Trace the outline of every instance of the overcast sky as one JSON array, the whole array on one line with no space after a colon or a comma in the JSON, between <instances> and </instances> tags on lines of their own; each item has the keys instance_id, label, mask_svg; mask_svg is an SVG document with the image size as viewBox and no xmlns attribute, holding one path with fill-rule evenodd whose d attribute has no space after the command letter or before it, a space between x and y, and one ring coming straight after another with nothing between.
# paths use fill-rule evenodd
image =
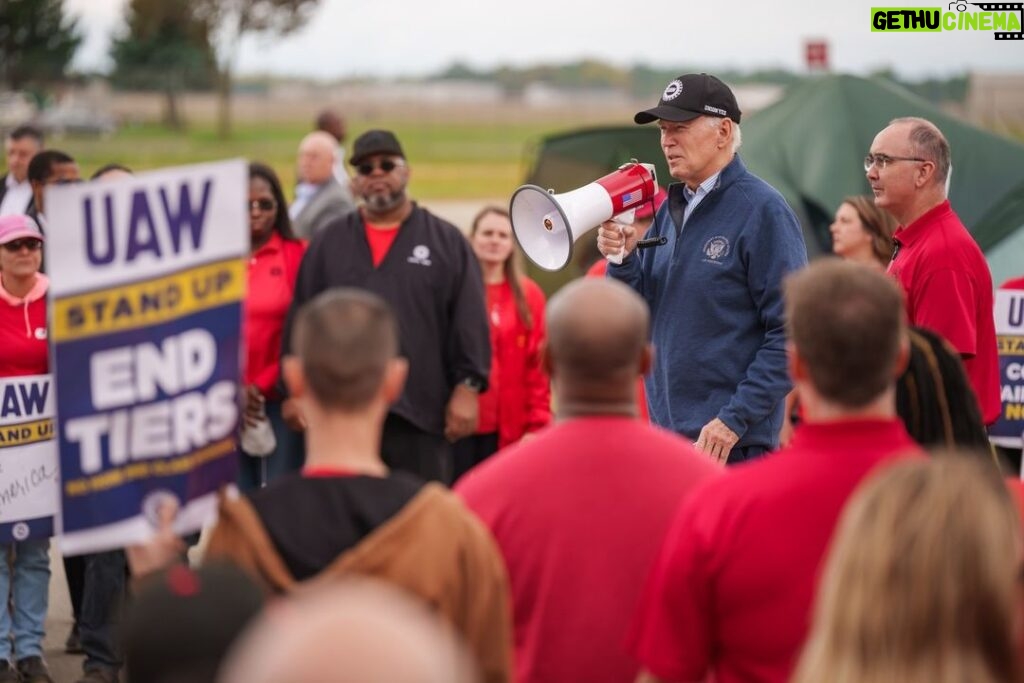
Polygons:
<instances>
[{"instance_id":1,"label":"overcast sky","mask_svg":"<svg viewBox=\"0 0 1024 683\"><path fill-rule=\"evenodd\" d=\"M458 61L477 67L560 63L586 57L626 66L639 62L659 67L690 65L705 69L778 67L803 69L804 40L817 37L829 42L833 71L863 74L888 65L906 77L944 76L969 71L1024 72L1024 41L994 41L991 32L871 33L870 18L871 0L656 0L623 2L564 0L440 0L416 1L324 0L307 27L287 38L255 38L244 42L238 64L239 74L267 73L310 76L329 79L362 75L385 76L430 74ZM105 69L111 32L120 29L125 0L66 0L66 9L80 18L87 38L74 63L82 69ZM920 2L921 7L939 4Z\"/></svg>"}]
</instances>

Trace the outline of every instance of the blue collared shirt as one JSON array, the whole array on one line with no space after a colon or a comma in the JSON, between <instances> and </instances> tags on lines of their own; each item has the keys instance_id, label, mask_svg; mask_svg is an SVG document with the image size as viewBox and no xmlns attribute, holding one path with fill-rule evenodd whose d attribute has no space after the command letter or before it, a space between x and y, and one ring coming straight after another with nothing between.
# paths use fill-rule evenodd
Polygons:
<instances>
[{"instance_id":1,"label":"blue collared shirt","mask_svg":"<svg viewBox=\"0 0 1024 683\"><path fill-rule=\"evenodd\" d=\"M683 221L683 229L693 211L717 184L721 171L720 170L709 177L698 186L696 190L690 190L687 185L683 184L683 193L687 203L684 210Z\"/></svg>"}]
</instances>

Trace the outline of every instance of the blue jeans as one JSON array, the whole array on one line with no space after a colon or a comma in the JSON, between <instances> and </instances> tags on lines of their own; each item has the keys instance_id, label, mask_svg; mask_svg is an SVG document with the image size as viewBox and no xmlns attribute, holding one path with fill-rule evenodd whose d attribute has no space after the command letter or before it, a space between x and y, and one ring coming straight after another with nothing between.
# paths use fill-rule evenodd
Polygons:
<instances>
[{"instance_id":1,"label":"blue jeans","mask_svg":"<svg viewBox=\"0 0 1024 683\"><path fill-rule=\"evenodd\" d=\"M276 438L276 448L269 456L262 458L250 456L240 449L239 454L240 461L239 465L238 486L241 491L245 492L257 489L284 474L301 470L305 460L305 447L304 434L289 429L282 416L282 402L275 400L266 402L266 412Z\"/></svg>"},{"instance_id":2,"label":"blue jeans","mask_svg":"<svg viewBox=\"0 0 1024 683\"><path fill-rule=\"evenodd\" d=\"M126 557L123 549L84 555L85 567L85 577L79 623L80 642L85 655L83 667L86 671L95 668L119 669L122 661L118 640L120 612L126 595L127 583L127 572Z\"/></svg>"},{"instance_id":3,"label":"blue jeans","mask_svg":"<svg viewBox=\"0 0 1024 683\"><path fill-rule=\"evenodd\" d=\"M47 613L50 576L49 539L19 541L3 546L4 556L0 562L0 597L4 598L3 607L0 611L0 659L12 660L10 634L14 635L14 653L17 659L33 656L42 656L42 643L45 633L44 623ZM14 551L13 566L13 585L10 565L7 560L12 546ZM13 615L9 609L6 599L9 594L13 597Z\"/></svg>"}]
</instances>

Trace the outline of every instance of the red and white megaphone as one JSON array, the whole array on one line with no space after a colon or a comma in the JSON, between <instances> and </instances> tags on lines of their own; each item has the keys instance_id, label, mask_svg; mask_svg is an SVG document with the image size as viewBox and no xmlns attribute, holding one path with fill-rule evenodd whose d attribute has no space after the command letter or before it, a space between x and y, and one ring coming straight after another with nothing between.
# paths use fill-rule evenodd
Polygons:
<instances>
[{"instance_id":1,"label":"red and white megaphone","mask_svg":"<svg viewBox=\"0 0 1024 683\"><path fill-rule=\"evenodd\" d=\"M560 270L570 262L575 241L583 234L614 217L627 224L632 223L632 211L647 201L652 201L657 191L655 168L652 164L634 162L621 166L618 170L576 190L561 194L532 185L523 185L516 190L511 199L510 210L512 229L519 244L528 258L540 268L550 271Z\"/></svg>"}]
</instances>

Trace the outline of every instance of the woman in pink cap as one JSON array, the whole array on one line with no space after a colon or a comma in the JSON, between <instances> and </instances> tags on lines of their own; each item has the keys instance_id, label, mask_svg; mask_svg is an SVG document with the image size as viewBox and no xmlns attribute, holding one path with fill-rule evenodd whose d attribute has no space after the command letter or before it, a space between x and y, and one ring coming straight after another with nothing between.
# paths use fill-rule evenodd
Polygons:
<instances>
[{"instance_id":1,"label":"woman in pink cap","mask_svg":"<svg viewBox=\"0 0 1024 683\"><path fill-rule=\"evenodd\" d=\"M0 378L45 374L49 372L48 356L46 298L48 278L40 272L44 239L34 219L23 215L0 216L0 350ZM53 683L41 654L47 610L50 569L48 539L15 540L3 538L0 543L5 558L14 550L13 570L7 561L0 562L0 595L5 598L0 609L0 683ZM13 602L6 600L7 595L13 595ZM12 654L17 660L12 666Z\"/></svg>"}]
</instances>

